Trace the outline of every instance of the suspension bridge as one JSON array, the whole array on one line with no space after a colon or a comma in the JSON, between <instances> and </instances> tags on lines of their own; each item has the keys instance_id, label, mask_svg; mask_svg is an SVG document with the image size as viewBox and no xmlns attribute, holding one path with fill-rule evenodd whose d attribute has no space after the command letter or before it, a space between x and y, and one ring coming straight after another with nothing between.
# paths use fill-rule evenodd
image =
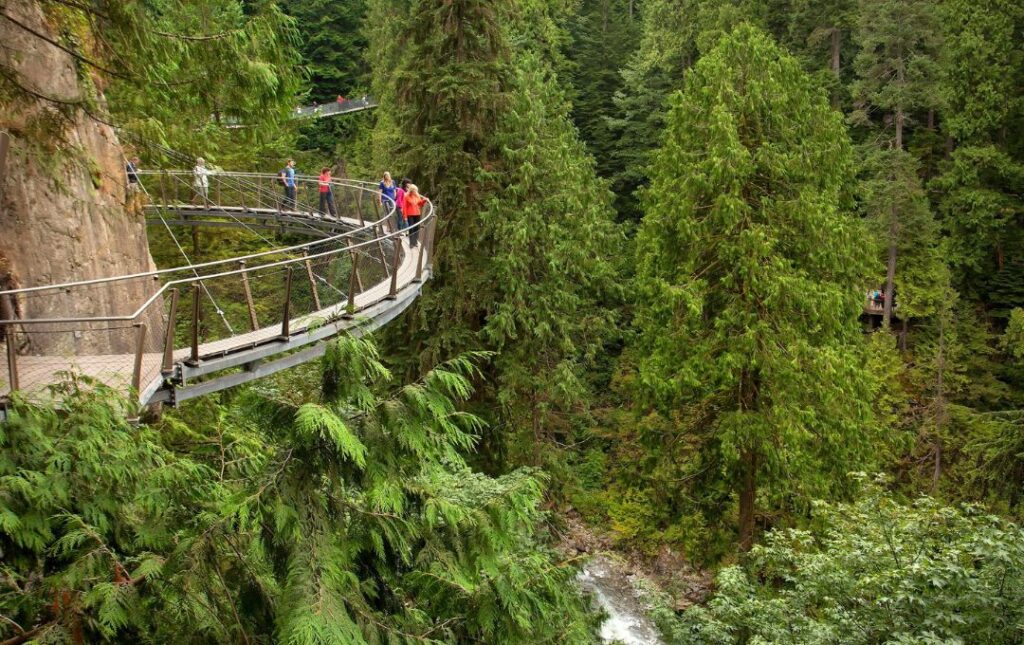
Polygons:
<instances>
[{"instance_id":1,"label":"suspension bridge","mask_svg":"<svg viewBox=\"0 0 1024 645\"><path fill-rule=\"evenodd\" d=\"M177 249L186 262L178 267L92 280L0 291L0 346L5 359L0 370L0 398L50 396L52 385L70 377L104 384L132 394L140 404L177 403L257 379L317 358L324 352L326 341L340 334L364 335L394 319L412 303L431 274L437 217L432 203L426 202L420 221L405 229L398 224L393 203L379 204L376 184L341 179L330 182L338 214L320 213L318 178L298 176L295 200L285 200L276 175L219 171L209 175L206 197L197 193L193 171L140 171L141 194L151 241L160 237L164 247ZM234 231L261 250L195 264L178 235L191 232L195 246L206 230ZM56 318L22 316L17 312L57 310L46 303L72 299L88 312L90 302L118 300L118 293L148 293L141 305L121 298L123 309Z\"/></svg>"}]
</instances>

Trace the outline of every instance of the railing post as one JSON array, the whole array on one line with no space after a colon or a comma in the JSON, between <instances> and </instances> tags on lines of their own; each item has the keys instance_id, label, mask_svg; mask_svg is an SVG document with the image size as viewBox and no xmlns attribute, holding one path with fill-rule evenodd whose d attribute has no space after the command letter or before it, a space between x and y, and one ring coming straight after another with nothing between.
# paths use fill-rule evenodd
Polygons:
<instances>
[{"instance_id":1,"label":"railing post","mask_svg":"<svg viewBox=\"0 0 1024 645\"><path fill-rule=\"evenodd\" d=\"M417 283L422 282L422 272L424 261L424 251L427 240L425 239L420 239L417 250L417 265L415 275L413 282ZM422 220L421 222L417 222L417 226L421 228L417 232L419 238L426 238L423 228Z\"/></svg>"},{"instance_id":2,"label":"railing post","mask_svg":"<svg viewBox=\"0 0 1024 645\"><path fill-rule=\"evenodd\" d=\"M354 251L351 252L352 262L352 268L350 276L350 283L345 317L350 318L352 317L355 311L355 300L358 276L358 262L359 256Z\"/></svg>"},{"instance_id":3,"label":"railing post","mask_svg":"<svg viewBox=\"0 0 1024 645\"><path fill-rule=\"evenodd\" d=\"M167 325L165 330L163 359L162 363L161 370L164 375L170 374L173 370L173 358L174 340L175 324L179 295L179 288L171 288L171 300L169 309Z\"/></svg>"},{"instance_id":4,"label":"railing post","mask_svg":"<svg viewBox=\"0 0 1024 645\"><path fill-rule=\"evenodd\" d=\"M259 326L249 281L246 269L246 260L238 260L239 266L242 271L242 277L243 289L248 311L251 331L257 331Z\"/></svg>"},{"instance_id":5,"label":"railing post","mask_svg":"<svg viewBox=\"0 0 1024 645\"><path fill-rule=\"evenodd\" d=\"M136 330L136 344L132 380L132 388L137 396L141 391L141 375L144 349L145 347L146 323L133 323Z\"/></svg>"},{"instance_id":6,"label":"railing post","mask_svg":"<svg viewBox=\"0 0 1024 645\"><path fill-rule=\"evenodd\" d=\"M365 224L362 205L362 201L365 191L359 190L357 194L357 214L358 212L360 226L364 226Z\"/></svg>"},{"instance_id":7,"label":"railing post","mask_svg":"<svg viewBox=\"0 0 1024 645\"><path fill-rule=\"evenodd\" d=\"M397 284L399 268L401 260L401 242L400 237L396 235L392 239L394 252L393 253L393 261L391 273L391 283L389 293L386 299L396 299L397 295Z\"/></svg>"},{"instance_id":8,"label":"railing post","mask_svg":"<svg viewBox=\"0 0 1024 645\"><path fill-rule=\"evenodd\" d=\"M19 384L17 362L17 341L14 323L11 323L6 326L5 332L6 348L6 354L10 387L12 393L19 389ZM12 296L6 294L0 297L0 318L8 320L15 320L14 306L11 300Z\"/></svg>"},{"instance_id":9,"label":"railing post","mask_svg":"<svg viewBox=\"0 0 1024 645\"><path fill-rule=\"evenodd\" d=\"M359 270L359 264L358 259L359 255L357 251L352 251L353 261L353 271L355 275L358 290L358 294L364 291L364 287Z\"/></svg>"},{"instance_id":10,"label":"railing post","mask_svg":"<svg viewBox=\"0 0 1024 645\"><path fill-rule=\"evenodd\" d=\"M221 197L221 180L217 174L213 175L213 179L216 185L215 192L215 200L217 205L222 205L223 203Z\"/></svg>"},{"instance_id":11,"label":"railing post","mask_svg":"<svg viewBox=\"0 0 1024 645\"><path fill-rule=\"evenodd\" d=\"M321 311L321 303L319 297L316 283L314 277L311 261L308 256L308 252L305 248L303 251L305 268L310 285L315 308L314 311Z\"/></svg>"},{"instance_id":12,"label":"railing post","mask_svg":"<svg viewBox=\"0 0 1024 645\"><path fill-rule=\"evenodd\" d=\"M427 240L428 252L427 267L432 269L433 265L437 216L435 210L432 214L428 230L428 242Z\"/></svg>"},{"instance_id":13,"label":"railing post","mask_svg":"<svg viewBox=\"0 0 1024 645\"><path fill-rule=\"evenodd\" d=\"M192 320L189 364L195 367L199 362L199 329L201 318L201 286L199 282L194 282L193 287Z\"/></svg>"},{"instance_id":14,"label":"railing post","mask_svg":"<svg viewBox=\"0 0 1024 645\"><path fill-rule=\"evenodd\" d=\"M160 179L161 203L160 208L165 211L168 204L167 195L167 188L166 184L167 176L167 170L162 170L160 174Z\"/></svg>"},{"instance_id":15,"label":"railing post","mask_svg":"<svg viewBox=\"0 0 1024 645\"><path fill-rule=\"evenodd\" d=\"M292 289L293 267L289 266L286 272L285 298L283 308L281 334L282 339L287 340L290 335L290 300Z\"/></svg>"},{"instance_id":16,"label":"railing post","mask_svg":"<svg viewBox=\"0 0 1024 645\"><path fill-rule=\"evenodd\" d=\"M388 264L382 242L380 238L384 236L383 227L375 224L373 228L376 239L376 243L381 259L381 263L385 270L386 276L390 278L391 274L390 266Z\"/></svg>"}]
</instances>

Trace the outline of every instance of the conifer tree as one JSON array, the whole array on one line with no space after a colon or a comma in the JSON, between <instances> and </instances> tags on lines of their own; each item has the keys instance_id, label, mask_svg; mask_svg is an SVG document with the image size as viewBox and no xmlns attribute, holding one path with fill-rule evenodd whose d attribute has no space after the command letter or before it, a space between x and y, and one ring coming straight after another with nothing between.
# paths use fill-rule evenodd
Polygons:
<instances>
[{"instance_id":1,"label":"conifer tree","mask_svg":"<svg viewBox=\"0 0 1024 645\"><path fill-rule=\"evenodd\" d=\"M883 323L887 328L891 322L897 271L897 261L901 250L923 241L923 247L935 247L936 238L922 239L922 227L928 232L936 230L934 225L925 223L931 216L928 204L924 201L915 159L905 152L905 133L917 110L936 108L940 102L938 79L938 51L942 37L933 3L926 0L863 0L859 6L857 37L860 49L855 62L858 79L852 88L857 109L852 116L853 122L868 125L881 112L884 135L877 137L869 149L869 180L887 188L872 192L878 199L867 207L868 216L875 222L876 235L885 249L886 270ZM900 285L900 299L919 286L908 280ZM918 270L918 275L929 275L929 266Z\"/></svg>"},{"instance_id":2,"label":"conifer tree","mask_svg":"<svg viewBox=\"0 0 1024 645\"><path fill-rule=\"evenodd\" d=\"M549 60L555 25L549 3L536 3L522 9L532 18L526 25L507 2L418 0L398 28L404 33L397 72L384 89L396 102L381 124L396 124L401 134L395 145L399 167L433 199L441 215L436 244L436 277L408 319L410 327L401 335L426 366L467 349L496 350L492 375L503 422L526 434L520 445L533 462L541 458L540 446L558 415L588 399L582 373L609 332L613 312L597 304L613 287L612 265L606 259L616 242L608 207L610 197L572 127L562 86ZM527 39L526 33L549 35Z\"/></svg>"},{"instance_id":3,"label":"conifer tree","mask_svg":"<svg viewBox=\"0 0 1024 645\"><path fill-rule=\"evenodd\" d=\"M684 0L646 0L642 6L642 28L640 44L621 71L624 81L623 91L615 96L616 114L609 122L617 141L612 153L612 188L616 195L616 208L623 221L638 221L641 215L635 191L647 181L646 169L663 129L668 96L682 87L685 73L698 59L702 51L711 46L718 37L734 25L744 21L756 22L764 8L760 0Z\"/></svg>"},{"instance_id":4,"label":"conifer tree","mask_svg":"<svg viewBox=\"0 0 1024 645\"><path fill-rule=\"evenodd\" d=\"M1024 6L1008 0L996 0L982 3L951 0L945 3L942 15L946 33L943 63L943 95L947 105L943 127L955 149L933 187L940 192L939 204L943 227L950 239L950 260L957 272L958 286L989 303L989 276L1001 272L1015 273L1018 283L1022 274L1014 272L1015 262L1024 256L1024 240L1019 233L1024 216L1024 149L1020 144L1024 128L1024 51L1021 34L1024 29Z\"/></svg>"},{"instance_id":5,"label":"conifer tree","mask_svg":"<svg viewBox=\"0 0 1024 645\"><path fill-rule=\"evenodd\" d=\"M853 56L844 53L849 52L857 15L855 0L791 0L788 12L787 34L798 52L803 52L808 70L825 71L815 75L830 91L834 105L839 105L844 98L845 88L843 75L844 59L848 69Z\"/></svg>"},{"instance_id":6,"label":"conifer tree","mask_svg":"<svg viewBox=\"0 0 1024 645\"><path fill-rule=\"evenodd\" d=\"M369 643L400 642L490 643L593 642L584 603L573 582L575 569L559 562L534 536L542 519L540 475L520 469L494 479L472 471L461 456L475 444L480 420L455 409L472 393L469 381L481 356L464 356L432 371L415 383L394 389L371 341L343 339L327 347L319 388L299 377L290 387L248 390L222 404L206 399L153 427L133 427L126 419L131 405L88 380L65 386L62 410L19 402L0 428L0 570L0 637L14 642L39 641Z\"/></svg>"},{"instance_id":7,"label":"conifer tree","mask_svg":"<svg viewBox=\"0 0 1024 645\"><path fill-rule=\"evenodd\" d=\"M637 46L640 30L640 9L633 0L585 0L570 24L571 43L567 53L574 66L570 79L573 87L573 118L589 151L595 159L598 174L606 178L610 177L619 169L612 154L617 143L609 122L615 110L614 98L623 91L623 78L619 72L620 68Z\"/></svg>"},{"instance_id":8,"label":"conifer tree","mask_svg":"<svg viewBox=\"0 0 1024 645\"><path fill-rule=\"evenodd\" d=\"M720 492L708 505L738 498L739 543L745 550L752 544L758 506L774 512L789 499L842 491L847 471L864 461L868 437L870 382L857 351L859 332L857 326L865 261L860 245L861 225L849 214L846 197L852 170L851 148L839 116L795 61L754 27L738 26L692 69L683 92L673 97L665 143L655 156L638 243L637 376L640 395L677 421L680 444L689 445L689 457L702 479L693 487Z\"/></svg>"}]
</instances>

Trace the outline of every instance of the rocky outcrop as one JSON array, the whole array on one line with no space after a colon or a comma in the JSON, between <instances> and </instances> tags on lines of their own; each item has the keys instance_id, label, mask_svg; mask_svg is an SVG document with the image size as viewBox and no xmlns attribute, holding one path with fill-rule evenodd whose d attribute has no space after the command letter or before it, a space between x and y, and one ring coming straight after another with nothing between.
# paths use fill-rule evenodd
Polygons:
<instances>
[{"instance_id":1,"label":"rocky outcrop","mask_svg":"<svg viewBox=\"0 0 1024 645\"><path fill-rule=\"evenodd\" d=\"M114 129L89 113L102 112L103 100L88 69L81 69L72 56L39 36L54 38L57 32L36 1L0 2L4 12L25 26L0 19L0 65L6 78L5 92L0 95L0 129L10 134L10 146L0 184L0 252L8 285L28 287L151 271L155 268L149 252L144 218L125 212L125 176L121 145ZM69 292L21 296L16 304L22 319L124 315L135 311L159 286L151 279L74 289ZM107 325L52 326L47 329L25 325L21 351L34 354L99 354L132 352L134 344L132 330L102 331ZM154 339L161 328L159 305L144 319Z\"/></svg>"}]
</instances>

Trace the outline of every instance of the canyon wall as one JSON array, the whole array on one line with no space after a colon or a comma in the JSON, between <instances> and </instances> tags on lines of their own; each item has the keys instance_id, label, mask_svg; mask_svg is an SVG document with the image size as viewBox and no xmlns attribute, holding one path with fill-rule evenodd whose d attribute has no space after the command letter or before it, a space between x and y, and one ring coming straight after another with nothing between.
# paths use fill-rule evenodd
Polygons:
<instances>
[{"instance_id":1,"label":"canyon wall","mask_svg":"<svg viewBox=\"0 0 1024 645\"><path fill-rule=\"evenodd\" d=\"M91 69L39 35L56 40L57 30L35 0L0 3L5 13L24 25L0 19L0 62L6 81L0 100L0 130L9 133L9 148L0 180L0 281L0 290L68 282L151 271L155 268L149 252L144 216L128 213L124 207L126 181L122 148L115 130L104 121L103 98ZM26 319L129 315L157 290L158 284L151 278L52 293L23 294L14 303L19 318ZM134 351L134 334L130 323L35 326L19 325L19 353L72 355L125 353ZM139 321L147 323L150 349L163 330L161 304Z\"/></svg>"}]
</instances>

